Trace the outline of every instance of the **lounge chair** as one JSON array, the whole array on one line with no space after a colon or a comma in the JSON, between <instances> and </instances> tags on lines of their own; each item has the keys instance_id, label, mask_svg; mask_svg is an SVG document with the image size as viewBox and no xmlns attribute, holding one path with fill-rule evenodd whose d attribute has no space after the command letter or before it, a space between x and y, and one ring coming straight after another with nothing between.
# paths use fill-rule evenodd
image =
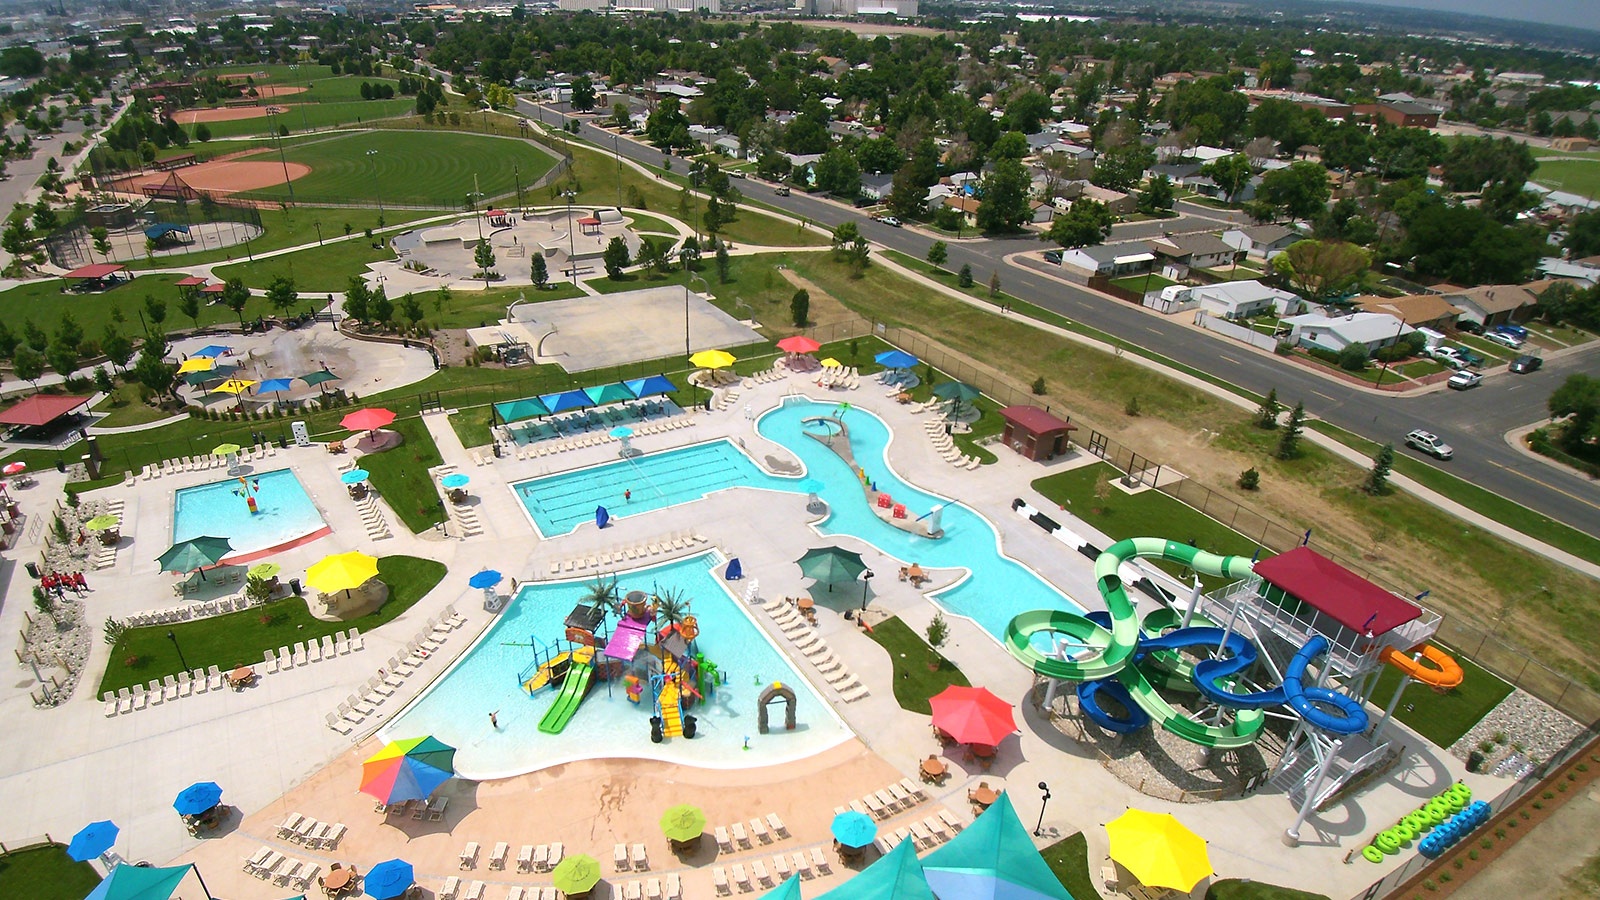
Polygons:
<instances>
[{"instance_id":1,"label":"lounge chair","mask_svg":"<svg viewBox=\"0 0 1600 900\"><path fill-rule=\"evenodd\" d=\"M504 870L509 852L509 845L505 842L497 842L493 849L489 863L490 870Z\"/></svg>"},{"instance_id":2,"label":"lounge chair","mask_svg":"<svg viewBox=\"0 0 1600 900\"><path fill-rule=\"evenodd\" d=\"M732 874L734 883L739 887L742 892L747 892L753 890L750 879L742 864L736 863L732 867Z\"/></svg>"},{"instance_id":3,"label":"lounge chair","mask_svg":"<svg viewBox=\"0 0 1600 900\"><path fill-rule=\"evenodd\" d=\"M647 871L649 868L649 862L646 849L645 844L641 843L634 843L632 849L632 855L633 867L635 871Z\"/></svg>"},{"instance_id":4,"label":"lounge chair","mask_svg":"<svg viewBox=\"0 0 1600 900\"><path fill-rule=\"evenodd\" d=\"M728 876L726 870L722 867L714 867L712 872L714 885L716 892L719 896L726 895L731 893L729 886Z\"/></svg>"},{"instance_id":5,"label":"lounge chair","mask_svg":"<svg viewBox=\"0 0 1600 900\"><path fill-rule=\"evenodd\" d=\"M664 900L681 900L681 883L678 873L669 873L665 876L664 883Z\"/></svg>"},{"instance_id":6,"label":"lounge chair","mask_svg":"<svg viewBox=\"0 0 1600 900\"><path fill-rule=\"evenodd\" d=\"M533 861L534 845L522 845L517 858L517 871L525 873L533 870Z\"/></svg>"},{"instance_id":7,"label":"lounge chair","mask_svg":"<svg viewBox=\"0 0 1600 900\"><path fill-rule=\"evenodd\" d=\"M459 857L459 868L463 870L472 868L476 865L476 861L479 854L479 844L476 842L468 842Z\"/></svg>"},{"instance_id":8,"label":"lounge chair","mask_svg":"<svg viewBox=\"0 0 1600 900\"><path fill-rule=\"evenodd\" d=\"M615 843L613 853L615 870L618 872L624 872L629 870L631 866L627 845L624 843Z\"/></svg>"},{"instance_id":9,"label":"lounge chair","mask_svg":"<svg viewBox=\"0 0 1600 900\"><path fill-rule=\"evenodd\" d=\"M441 886L437 895L438 900L458 900L460 880L458 876L448 876Z\"/></svg>"}]
</instances>

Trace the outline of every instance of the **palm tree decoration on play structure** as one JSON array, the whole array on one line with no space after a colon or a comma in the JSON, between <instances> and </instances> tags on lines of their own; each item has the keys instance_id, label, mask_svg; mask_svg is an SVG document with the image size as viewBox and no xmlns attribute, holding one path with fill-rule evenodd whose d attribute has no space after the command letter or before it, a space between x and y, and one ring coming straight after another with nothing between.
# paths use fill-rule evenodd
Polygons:
<instances>
[{"instance_id":1,"label":"palm tree decoration on play structure","mask_svg":"<svg viewBox=\"0 0 1600 900\"><path fill-rule=\"evenodd\" d=\"M587 592L582 602L588 605L604 605L605 608L614 609L619 600L617 580L614 576L608 579L603 575L598 577L588 585Z\"/></svg>"},{"instance_id":2,"label":"palm tree decoration on play structure","mask_svg":"<svg viewBox=\"0 0 1600 900\"><path fill-rule=\"evenodd\" d=\"M656 599L655 612L665 625L677 625L688 615L691 602L681 588L673 587L664 588L659 585L653 585L652 591Z\"/></svg>"}]
</instances>

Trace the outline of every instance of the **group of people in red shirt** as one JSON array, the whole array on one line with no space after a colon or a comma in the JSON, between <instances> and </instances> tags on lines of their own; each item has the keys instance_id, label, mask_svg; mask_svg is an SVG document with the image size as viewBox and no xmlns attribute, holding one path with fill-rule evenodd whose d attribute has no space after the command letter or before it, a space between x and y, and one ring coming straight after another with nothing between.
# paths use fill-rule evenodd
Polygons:
<instances>
[{"instance_id":1,"label":"group of people in red shirt","mask_svg":"<svg viewBox=\"0 0 1600 900\"><path fill-rule=\"evenodd\" d=\"M72 590L81 597L88 589L83 574L75 572L73 573L54 573L46 574L42 579L41 584L48 591L53 591L58 598L63 596L67 590Z\"/></svg>"}]
</instances>

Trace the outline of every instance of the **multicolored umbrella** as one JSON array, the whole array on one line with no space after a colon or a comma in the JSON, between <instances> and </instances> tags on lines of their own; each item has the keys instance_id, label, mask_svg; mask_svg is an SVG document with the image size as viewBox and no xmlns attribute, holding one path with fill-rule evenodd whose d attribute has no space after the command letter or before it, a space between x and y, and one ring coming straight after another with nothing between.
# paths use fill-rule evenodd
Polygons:
<instances>
[{"instance_id":1,"label":"multicolored umbrella","mask_svg":"<svg viewBox=\"0 0 1600 900\"><path fill-rule=\"evenodd\" d=\"M99 857L113 846L119 833L119 828L108 819L89 824L75 834L67 848L67 854L72 860L81 862Z\"/></svg>"},{"instance_id":2,"label":"multicolored umbrella","mask_svg":"<svg viewBox=\"0 0 1600 900\"><path fill-rule=\"evenodd\" d=\"M553 870L552 877L554 888L566 894L581 894L592 890L601 878L601 867L597 860L587 854L579 854L565 857Z\"/></svg>"},{"instance_id":3,"label":"multicolored umbrella","mask_svg":"<svg viewBox=\"0 0 1600 900\"><path fill-rule=\"evenodd\" d=\"M430 735L391 742L364 762L360 790L386 803L425 799L454 774L453 763L455 749Z\"/></svg>"},{"instance_id":4,"label":"multicolored umbrella","mask_svg":"<svg viewBox=\"0 0 1600 900\"><path fill-rule=\"evenodd\" d=\"M830 829L835 839L845 846L855 848L870 846L877 834L876 822L869 815L854 811L847 811L834 817Z\"/></svg>"},{"instance_id":5,"label":"multicolored umbrella","mask_svg":"<svg viewBox=\"0 0 1600 900\"><path fill-rule=\"evenodd\" d=\"M95 532L105 531L117 527L121 520L119 516L111 514L104 514L94 517L87 521L84 526L88 531Z\"/></svg>"},{"instance_id":6,"label":"multicolored umbrella","mask_svg":"<svg viewBox=\"0 0 1600 900\"><path fill-rule=\"evenodd\" d=\"M696 367L711 369L720 369L733 365L737 360L732 354L722 350L704 350L691 355L689 359L690 364Z\"/></svg>"},{"instance_id":7,"label":"multicolored umbrella","mask_svg":"<svg viewBox=\"0 0 1600 900\"><path fill-rule=\"evenodd\" d=\"M660 820L660 826L664 834L669 840L682 842L695 839L703 833L707 822L706 816L700 808L689 804L681 804L672 807L665 811Z\"/></svg>"},{"instance_id":8,"label":"multicolored umbrella","mask_svg":"<svg viewBox=\"0 0 1600 900\"><path fill-rule=\"evenodd\" d=\"M362 893L373 900L389 900L402 895L414 882L415 878L413 866L401 859L391 859L375 865L362 879Z\"/></svg>"},{"instance_id":9,"label":"multicolored umbrella","mask_svg":"<svg viewBox=\"0 0 1600 900\"><path fill-rule=\"evenodd\" d=\"M378 573L377 559L359 551L352 551L328 556L308 568L306 575L306 584L316 590L326 593L351 590L364 584Z\"/></svg>"},{"instance_id":10,"label":"multicolored umbrella","mask_svg":"<svg viewBox=\"0 0 1600 900\"><path fill-rule=\"evenodd\" d=\"M1213 874L1205 841L1168 813L1154 813L1130 808L1123 814L1105 826L1110 840L1110 856L1147 886L1163 887L1188 892L1203 878Z\"/></svg>"},{"instance_id":11,"label":"multicolored umbrella","mask_svg":"<svg viewBox=\"0 0 1600 900\"><path fill-rule=\"evenodd\" d=\"M204 813L216 807L220 801L223 789L214 782L198 782L191 785L178 794L173 805L175 810L181 815L192 816Z\"/></svg>"},{"instance_id":12,"label":"multicolored umbrella","mask_svg":"<svg viewBox=\"0 0 1600 900\"><path fill-rule=\"evenodd\" d=\"M342 428L353 431L370 431L380 429L392 423L396 417L395 413L389 410L380 408L366 408L346 415L341 420L340 424Z\"/></svg>"},{"instance_id":13,"label":"multicolored umbrella","mask_svg":"<svg viewBox=\"0 0 1600 900\"><path fill-rule=\"evenodd\" d=\"M996 746L1007 736L1017 731L1012 705L982 687L967 687L951 685L930 699L933 726L961 743Z\"/></svg>"},{"instance_id":14,"label":"multicolored umbrella","mask_svg":"<svg viewBox=\"0 0 1600 900\"><path fill-rule=\"evenodd\" d=\"M795 335L776 342L778 347L788 353L804 354L814 352L820 349L821 344L812 338L802 335Z\"/></svg>"},{"instance_id":15,"label":"multicolored umbrella","mask_svg":"<svg viewBox=\"0 0 1600 900\"><path fill-rule=\"evenodd\" d=\"M447 489L454 489L463 488L470 483L470 476L465 473L456 472L445 475L441 480L440 484Z\"/></svg>"}]
</instances>

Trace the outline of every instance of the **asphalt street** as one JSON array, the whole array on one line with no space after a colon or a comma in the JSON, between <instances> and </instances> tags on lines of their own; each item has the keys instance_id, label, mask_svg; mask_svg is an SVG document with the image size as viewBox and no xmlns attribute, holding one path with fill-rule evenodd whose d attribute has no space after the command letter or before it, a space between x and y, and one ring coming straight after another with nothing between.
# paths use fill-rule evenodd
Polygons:
<instances>
[{"instance_id":1,"label":"asphalt street","mask_svg":"<svg viewBox=\"0 0 1600 900\"><path fill-rule=\"evenodd\" d=\"M1600 376L1600 342L1547 363L1541 371L1524 376L1498 372L1468 392L1440 390L1404 397L1380 395L1351 387L1273 356L1220 338L1199 337L1185 325L1124 302L1108 299L1003 261L1007 254L1042 248L1037 239L949 241L948 269L971 264L976 281L986 282L990 272L999 269L1005 292L1262 395L1274 388L1287 406L1303 400L1309 414L1376 442L1393 442L1398 450L1434 462L1402 446L1405 433L1417 427L1433 431L1455 448L1455 458L1438 467L1584 532L1600 534L1600 486L1585 477L1531 459L1505 443L1505 431L1547 418L1546 400L1567 375L1578 371ZM855 220L868 240L921 259L935 237L874 222L857 210L797 193L784 197L765 192L762 182L750 182L745 195L828 228ZM1238 215L1184 203L1178 219L1118 226L1112 240L1152 237L1164 230L1189 231L1222 227ZM632 141L619 143L624 157L655 166L662 164L662 153ZM600 148L613 146L612 133L585 123L581 135ZM546 106L541 115L533 104L520 100L523 113L552 123L562 114Z\"/></svg>"}]
</instances>

